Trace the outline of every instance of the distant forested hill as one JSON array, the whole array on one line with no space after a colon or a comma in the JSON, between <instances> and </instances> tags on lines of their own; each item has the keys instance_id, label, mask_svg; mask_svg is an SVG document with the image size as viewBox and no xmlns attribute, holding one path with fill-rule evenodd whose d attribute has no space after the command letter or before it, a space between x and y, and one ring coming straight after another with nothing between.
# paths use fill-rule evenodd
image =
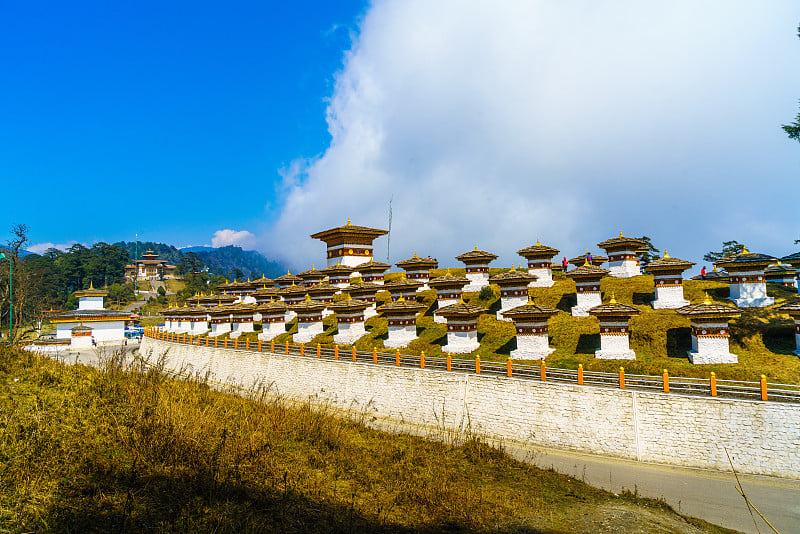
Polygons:
<instances>
[{"instance_id":1,"label":"distant forested hill","mask_svg":"<svg viewBox=\"0 0 800 534\"><path fill-rule=\"evenodd\" d=\"M156 253L163 259L174 265L180 265L185 253L191 252L197 255L200 260L209 270L213 274L222 275L232 278L235 273L245 277L259 277L263 275L272 278L285 273L287 267L280 262L269 259L257 251L247 251L235 246L229 246L217 248L209 247L192 247L184 249L178 249L173 246L160 243L148 242L138 242L138 254L139 258L148 249ZM120 242L115 244L128 250L130 257L134 259L136 244L132 242Z\"/></svg>"}]
</instances>

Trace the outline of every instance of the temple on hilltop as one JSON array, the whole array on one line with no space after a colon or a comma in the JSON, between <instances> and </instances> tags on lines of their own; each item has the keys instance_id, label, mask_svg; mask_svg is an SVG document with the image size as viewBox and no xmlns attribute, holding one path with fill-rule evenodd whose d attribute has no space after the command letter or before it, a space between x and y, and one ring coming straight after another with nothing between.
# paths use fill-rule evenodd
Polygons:
<instances>
[{"instance_id":1,"label":"temple on hilltop","mask_svg":"<svg viewBox=\"0 0 800 534\"><path fill-rule=\"evenodd\" d=\"M325 242L327 246L327 266L330 267L338 263L351 267L355 267L366 262L370 262L373 258L373 241L378 237L387 234L385 230L353 225L348 217L346 225L312 234L311 238L318 239Z\"/></svg>"},{"instance_id":2,"label":"temple on hilltop","mask_svg":"<svg viewBox=\"0 0 800 534\"><path fill-rule=\"evenodd\" d=\"M176 267L167 263L166 260L161 260L152 250L148 250L143 254L141 259L137 260L132 264L125 266L125 273L126 279L132 280L136 278L147 280L157 280L161 278L174 278L175 274L174 272Z\"/></svg>"}]
</instances>

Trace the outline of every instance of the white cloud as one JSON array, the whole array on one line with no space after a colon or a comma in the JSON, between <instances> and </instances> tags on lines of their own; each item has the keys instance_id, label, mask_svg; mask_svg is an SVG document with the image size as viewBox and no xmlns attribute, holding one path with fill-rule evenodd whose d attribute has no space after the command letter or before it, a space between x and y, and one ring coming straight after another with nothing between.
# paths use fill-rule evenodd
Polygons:
<instances>
[{"instance_id":1,"label":"white cloud","mask_svg":"<svg viewBox=\"0 0 800 534\"><path fill-rule=\"evenodd\" d=\"M215 232L211 240L211 246L216 247L222 247L230 245L235 245L246 249L252 247L255 242L255 236L250 232L245 230L237 231L229 229L223 229Z\"/></svg>"},{"instance_id":2,"label":"white cloud","mask_svg":"<svg viewBox=\"0 0 800 534\"><path fill-rule=\"evenodd\" d=\"M477 245L501 255L501 265L520 260L515 251L540 239L570 257L621 231L628 235L648 235L673 254L695 260L727 238L751 243L751 249L776 253L800 236L794 205L800 191L797 175L797 144L787 140L779 126L795 117L800 79L800 48L795 28L800 8L789 0L765 5L729 1L650 3L631 0L611 3L522 1L515 2L393 0L375 2L368 11L336 82L327 117L332 143L322 156L290 166L284 179L286 196L281 215L260 246L282 254L298 269L324 257L324 245L306 237L313 232L344 223L348 215L357 224L386 228L388 200L393 196L392 263L410 256L415 250L455 266L453 256ZM376 259L386 259L386 238L376 242ZM765 234L757 228L783 228L786 234Z\"/></svg>"},{"instance_id":3,"label":"white cloud","mask_svg":"<svg viewBox=\"0 0 800 534\"><path fill-rule=\"evenodd\" d=\"M41 255L49 249L53 248L57 249L61 251L65 251L78 242L76 241L71 241L64 244L55 244L50 242L42 243L35 244L27 247L27 251L37 254Z\"/></svg>"}]
</instances>

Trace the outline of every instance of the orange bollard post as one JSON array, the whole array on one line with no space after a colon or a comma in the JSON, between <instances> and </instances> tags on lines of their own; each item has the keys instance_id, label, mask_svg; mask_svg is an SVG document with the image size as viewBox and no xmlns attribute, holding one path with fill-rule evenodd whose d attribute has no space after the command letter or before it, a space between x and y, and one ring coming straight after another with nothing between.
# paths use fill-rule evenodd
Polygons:
<instances>
[{"instance_id":1,"label":"orange bollard post","mask_svg":"<svg viewBox=\"0 0 800 534\"><path fill-rule=\"evenodd\" d=\"M398 348L396 351L395 358L395 362L397 366L399 366L401 365L400 358L400 352Z\"/></svg>"},{"instance_id":2,"label":"orange bollard post","mask_svg":"<svg viewBox=\"0 0 800 534\"><path fill-rule=\"evenodd\" d=\"M210 339L207 335L205 339L206 341L205 346L208 347L209 347L210 343Z\"/></svg>"},{"instance_id":3,"label":"orange bollard post","mask_svg":"<svg viewBox=\"0 0 800 534\"><path fill-rule=\"evenodd\" d=\"M579 364L578 369L578 385L583 385L584 381L583 371L583 367L582 364Z\"/></svg>"},{"instance_id":4,"label":"orange bollard post","mask_svg":"<svg viewBox=\"0 0 800 534\"><path fill-rule=\"evenodd\" d=\"M450 354L448 352L446 359L446 367L447 371L452 371L452 358Z\"/></svg>"},{"instance_id":5,"label":"orange bollard post","mask_svg":"<svg viewBox=\"0 0 800 534\"><path fill-rule=\"evenodd\" d=\"M274 354L275 352L275 344L274 340L271 340L270 343L270 353Z\"/></svg>"},{"instance_id":6,"label":"orange bollard post","mask_svg":"<svg viewBox=\"0 0 800 534\"><path fill-rule=\"evenodd\" d=\"M317 358L321 358L321 347L319 343L316 346L316 356Z\"/></svg>"},{"instance_id":7,"label":"orange bollard post","mask_svg":"<svg viewBox=\"0 0 800 534\"><path fill-rule=\"evenodd\" d=\"M354 345L352 348L352 361L355 362L357 361L357 353L356 348Z\"/></svg>"},{"instance_id":8,"label":"orange bollard post","mask_svg":"<svg viewBox=\"0 0 800 534\"><path fill-rule=\"evenodd\" d=\"M420 367L421 369L425 369L425 354L423 350L420 355Z\"/></svg>"},{"instance_id":9,"label":"orange bollard post","mask_svg":"<svg viewBox=\"0 0 800 534\"><path fill-rule=\"evenodd\" d=\"M285 355L289 355L290 348L288 340L285 344Z\"/></svg>"},{"instance_id":10,"label":"orange bollard post","mask_svg":"<svg viewBox=\"0 0 800 534\"><path fill-rule=\"evenodd\" d=\"M717 396L717 392L716 377L715 372L711 372L710 377L710 386L711 396L715 397Z\"/></svg>"},{"instance_id":11,"label":"orange bollard post","mask_svg":"<svg viewBox=\"0 0 800 534\"><path fill-rule=\"evenodd\" d=\"M544 360L541 361L540 370L540 380L542 381L546 381L546 368Z\"/></svg>"},{"instance_id":12,"label":"orange bollard post","mask_svg":"<svg viewBox=\"0 0 800 534\"><path fill-rule=\"evenodd\" d=\"M218 339L216 336L214 339L214 348L217 348L218 346Z\"/></svg>"},{"instance_id":13,"label":"orange bollard post","mask_svg":"<svg viewBox=\"0 0 800 534\"><path fill-rule=\"evenodd\" d=\"M669 393L670 389L669 383L669 379L668 370L664 368L663 373L663 390L665 393Z\"/></svg>"},{"instance_id":14,"label":"orange bollard post","mask_svg":"<svg viewBox=\"0 0 800 534\"><path fill-rule=\"evenodd\" d=\"M260 338L257 343L257 348L258 352L262 352L262 341Z\"/></svg>"},{"instance_id":15,"label":"orange bollard post","mask_svg":"<svg viewBox=\"0 0 800 534\"><path fill-rule=\"evenodd\" d=\"M767 388L766 376L762 374L761 377L760 383L761 393L761 400L763 401L767 401L768 399Z\"/></svg>"},{"instance_id":16,"label":"orange bollard post","mask_svg":"<svg viewBox=\"0 0 800 534\"><path fill-rule=\"evenodd\" d=\"M239 341L237 337L234 341L234 350L238 350L239 348Z\"/></svg>"},{"instance_id":17,"label":"orange bollard post","mask_svg":"<svg viewBox=\"0 0 800 534\"><path fill-rule=\"evenodd\" d=\"M620 367L619 370L619 383L620 389L625 389L625 380L624 367Z\"/></svg>"},{"instance_id":18,"label":"orange bollard post","mask_svg":"<svg viewBox=\"0 0 800 534\"><path fill-rule=\"evenodd\" d=\"M512 377L512 360L513 359L509 358L507 360L507 377Z\"/></svg>"},{"instance_id":19,"label":"orange bollard post","mask_svg":"<svg viewBox=\"0 0 800 534\"><path fill-rule=\"evenodd\" d=\"M373 348L373 363L376 364L377 364L377 349L375 348Z\"/></svg>"},{"instance_id":20,"label":"orange bollard post","mask_svg":"<svg viewBox=\"0 0 800 534\"><path fill-rule=\"evenodd\" d=\"M335 346L334 352L335 360L339 360L339 347L340 346L336 345Z\"/></svg>"},{"instance_id":21,"label":"orange bollard post","mask_svg":"<svg viewBox=\"0 0 800 534\"><path fill-rule=\"evenodd\" d=\"M480 374L480 357L478 356L476 356L475 363L475 370L476 374Z\"/></svg>"},{"instance_id":22,"label":"orange bollard post","mask_svg":"<svg viewBox=\"0 0 800 534\"><path fill-rule=\"evenodd\" d=\"M304 348L304 344L300 344L300 356L304 356L305 354Z\"/></svg>"}]
</instances>

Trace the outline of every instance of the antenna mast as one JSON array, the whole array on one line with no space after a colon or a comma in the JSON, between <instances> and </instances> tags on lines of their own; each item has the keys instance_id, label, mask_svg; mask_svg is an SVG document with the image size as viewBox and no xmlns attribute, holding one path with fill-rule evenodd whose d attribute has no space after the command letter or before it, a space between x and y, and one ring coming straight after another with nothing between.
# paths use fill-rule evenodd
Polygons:
<instances>
[{"instance_id":1,"label":"antenna mast","mask_svg":"<svg viewBox=\"0 0 800 534\"><path fill-rule=\"evenodd\" d=\"M390 237L391 233L392 213L392 201L394 195L390 196L389 205L388 229L387 238L387 263L390 263Z\"/></svg>"}]
</instances>

